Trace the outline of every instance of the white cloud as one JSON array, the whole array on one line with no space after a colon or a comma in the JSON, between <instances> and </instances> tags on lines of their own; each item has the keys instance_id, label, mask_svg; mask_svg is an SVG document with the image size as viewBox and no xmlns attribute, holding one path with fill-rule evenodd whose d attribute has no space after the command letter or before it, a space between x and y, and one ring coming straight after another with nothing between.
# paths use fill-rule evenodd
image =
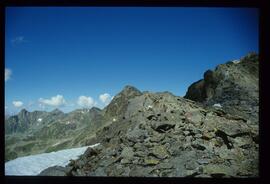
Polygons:
<instances>
[{"instance_id":1,"label":"white cloud","mask_svg":"<svg viewBox=\"0 0 270 184\"><path fill-rule=\"evenodd\" d=\"M55 96L50 98L52 99L45 99L41 98L40 97L39 102L45 105L53 106L57 107L55 106L62 106L66 104L66 102L63 96L62 95L59 95Z\"/></svg>"},{"instance_id":2,"label":"white cloud","mask_svg":"<svg viewBox=\"0 0 270 184\"><path fill-rule=\"evenodd\" d=\"M35 105L35 102L31 101L28 102L28 107L31 107Z\"/></svg>"},{"instance_id":3,"label":"white cloud","mask_svg":"<svg viewBox=\"0 0 270 184\"><path fill-rule=\"evenodd\" d=\"M46 110L44 109L46 108L44 104L40 103L39 105L39 109L40 107L42 110Z\"/></svg>"},{"instance_id":4,"label":"white cloud","mask_svg":"<svg viewBox=\"0 0 270 184\"><path fill-rule=\"evenodd\" d=\"M96 105L96 104L92 97L82 96L81 95L78 99L77 104L80 106L87 107L91 107L95 105Z\"/></svg>"},{"instance_id":5,"label":"white cloud","mask_svg":"<svg viewBox=\"0 0 270 184\"><path fill-rule=\"evenodd\" d=\"M5 68L5 81L9 80L12 73L13 72L9 69Z\"/></svg>"},{"instance_id":6,"label":"white cloud","mask_svg":"<svg viewBox=\"0 0 270 184\"><path fill-rule=\"evenodd\" d=\"M99 97L100 101L106 105L109 104L113 97L111 97L111 95L107 93L103 93L105 94L101 94Z\"/></svg>"},{"instance_id":7,"label":"white cloud","mask_svg":"<svg viewBox=\"0 0 270 184\"><path fill-rule=\"evenodd\" d=\"M12 102L15 107L17 108L22 107L23 103L22 101L14 101Z\"/></svg>"},{"instance_id":8,"label":"white cloud","mask_svg":"<svg viewBox=\"0 0 270 184\"><path fill-rule=\"evenodd\" d=\"M15 45L20 44L28 41L23 37L25 36L17 36L19 37L15 37L15 38L11 40L11 43Z\"/></svg>"}]
</instances>

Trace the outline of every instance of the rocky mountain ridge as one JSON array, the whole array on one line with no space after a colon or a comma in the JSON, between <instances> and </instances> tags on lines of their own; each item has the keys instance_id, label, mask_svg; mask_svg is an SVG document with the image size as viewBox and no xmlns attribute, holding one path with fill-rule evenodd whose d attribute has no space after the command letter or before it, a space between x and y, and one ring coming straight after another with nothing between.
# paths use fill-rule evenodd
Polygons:
<instances>
[{"instance_id":1,"label":"rocky mountain ridge","mask_svg":"<svg viewBox=\"0 0 270 184\"><path fill-rule=\"evenodd\" d=\"M258 126L247 124L246 119L229 114L219 109L214 108L207 110L195 102L179 97L173 95L168 93L145 93L128 99L127 106L121 114L124 116L107 126L97 132L97 139L101 142L100 146L94 149L89 149L77 160L70 163L65 169L65 175L80 176L139 176L143 177L147 176L188 177L249 177L258 175Z\"/></svg>"},{"instance_id":2,"label":"rocky mountain ridge","mask_svg":"<svg viewBox=\"0 0 270 184\"><path fill-rule=\"evenodd\" d=\"M25 109L22 109L18 114L10 117L5 121L5 134L22 133L29 131L32 128L41 124L41 123L43 119L43 122L49 123L53 120L60 119L64 117L64 113L61 111L57 109L54 110L50 112L42 111L37 111L29 112Z\"/></svg>"},{"instance_id":3,"label":"rocky mountain ridge","mask_svg":"<svg viewBox=\"0 0 270 184\"><path fill-rule=\"evenodd\" d=\"M259 100L258 87L258 54L252 53L239 60L217 66L214 71L208 70L204 75L204 79L192 84L189 88L184 98L176 96L169 92L142 92L131 86L127 86L118 94L114 98L108 106L96 114L91 120L91 125L77 130L78 136L68 142L74 142L74 140L86 141L88 145L98 143L102 143L94 148L89 148L78 160L72 160L67 167L54 167L46 169L46 173L68 176L114 176L169 177L258 177L259 126L258 115L258 104ZM80 122L81 115L76 116ZM89 124L88 118L84 123Z\"/></svg>"},{"instance_id":4,"label":"rocky mountain ridge","mask_svg":"<svg viewBox=\"0 0 270 184\"><path fill-rule=\"evenodd\" d=\"M170 177L253 177L258 176L258 153L259 143L257 102L258 102L258 72L257 68L258 56L254 54L250 54L239 61L218 66L214 72L209 71L205 73L204 79L192 85L189 89L185 98L175 96L169 92L163 93L151 93L147 92L141 93L135 88L131 88L133 93L137 94L127 99L120 96L125 93L119 93L120 102L111 102L110 107L121 107L121 113L114 110L107 112L115 116L120 115L115 121L97 132L97 138L102 144L96 149L89 149L77 160L71 162L64 170L63 175L80 176L144 176L159 177L163 176ZM229 104L233 110L236 101L245 101L248 107L256 109L250 114L246 113L246 105L237 112L230 111ZM235 78L238 74L241 79ZM196 101L188 100L188 97Z\"/></svg>"}]
</instances>

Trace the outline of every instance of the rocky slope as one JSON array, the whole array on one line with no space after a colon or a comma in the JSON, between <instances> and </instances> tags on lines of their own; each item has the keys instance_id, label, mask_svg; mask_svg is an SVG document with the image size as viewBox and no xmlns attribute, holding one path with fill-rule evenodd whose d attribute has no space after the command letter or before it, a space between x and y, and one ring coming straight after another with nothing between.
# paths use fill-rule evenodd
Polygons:
<instances>
[{"instance_id":1,"label":"rocky slope","mask_svg":"<svg viewBox=\"0 0 270 184\"><path fill-rule=\"evenodd\" d=\"M248 120L248 123L258 124L259 98L259 70L259 56L255 53L251 53L246 56L238 60L228 62L217 66L214 71L209 70L204 73L204 79L198 81L194 83L189 87L185 97L192 100L200 102L207 106L211 106L215 104L220 104L222 107L222 109L229 113L240 116Z\"/></svg>"},{"instance_id":2,"label":"rocky slope","mask_svg":"<svg viewBox=\"0 0 270 184\"><path fill-rule=\"evenodd\" d=\"M227 113L221 109L212 108L206 109L201 105L193 101L183 98L175 96L168 92L161 93L139 92L136 88L128 86L123 91L118 94L118 98L111 102L110 107L122 107L120 112L113 108L107 108L106 112L115 117L110 124L98 131L96 135L101 145L96 148L90 148L78 159L72 161L66 168L60 168L66 175L77 176L140 176L193 177L249 177L258 176L258 126L255 124L249 124L244 118ZM55 168L49 168L51 175L53 175ZM137 95L128 95L128 93L133 94Z\"/></svg>"}]
</instances>

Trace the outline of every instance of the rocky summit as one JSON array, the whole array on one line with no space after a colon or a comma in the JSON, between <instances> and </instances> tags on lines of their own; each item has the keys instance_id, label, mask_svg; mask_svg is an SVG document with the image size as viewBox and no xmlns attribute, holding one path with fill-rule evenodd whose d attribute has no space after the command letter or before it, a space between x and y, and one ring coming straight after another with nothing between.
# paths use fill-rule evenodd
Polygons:
<instances>
[{"instance_id":1,"label":"rocky summit","mask_svg":"<svg viewBox=\"0 0 270 184\"><path fill-rule=\"evenodd\" d=\"M76 160L72 160L66 168L49 168L41 174L54 173L69 176L112 176L167 177L212 177L216 178L225 177L258 177L258 151L259 147L258 116L258 56L252 53L238 61L229 62L223 65L219 65L214 71L206 71L204 79L191 85L185 97L176 96L169 92L154 93L150 92L141 92L134 87L126 86L103 111L103 115L108 123L96 132L96 138L101 144L94 148L88 148L85 153Z\"/></svg>"}]
</instances>

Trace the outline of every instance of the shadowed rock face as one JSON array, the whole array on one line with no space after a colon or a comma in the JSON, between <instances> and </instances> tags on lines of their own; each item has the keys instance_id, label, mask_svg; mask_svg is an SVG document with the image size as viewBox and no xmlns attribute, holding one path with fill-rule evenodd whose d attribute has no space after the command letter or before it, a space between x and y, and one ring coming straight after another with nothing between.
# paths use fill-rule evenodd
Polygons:
<instances>
[{"instance_id":1,"label":"shadowed rock face","mask_svg":"<svg viewBox=\"0 0 270 184\"><path fill-rule=\"evenodd\" d=\"M258 88L259 80L258 75L259 65L259 61L258 55L254 53L250 53L238 61L229 62L217 66L214 71L208 70L204 75L204 79L198 81L194 83L189 87L185 97L186 98L202 103L207 106L212 106L215 104L221 104L223 110L232 114L240 116L248 120L248 123L257 124L258 122L259 86Z\"/></svg>"},{"instance_id":2,"label":"shadowed rock face","mask_svg":"<svg viewBox=\"0 0 270 184\"><path fill-rule=\"evenodd\" d=\"M78 176L131 176L172 177L247 177L258 176L258 126L247 124L245 119L227 113L219 109L212 108L206 109L191 100L175 96L169 92L160 93L138 92L137 95L128 96L126 105L121 107L121 112L118 113L125 118L119 118L96 133L97 139L101 141L101 145L90 150L91 154L87 152L78 159L73 161L66 167L68 171L65 175ZM110 106L114 106L117 101L112 101ZM119 98L124 99L121 92Z\"/></svg>"}]
</instances>

